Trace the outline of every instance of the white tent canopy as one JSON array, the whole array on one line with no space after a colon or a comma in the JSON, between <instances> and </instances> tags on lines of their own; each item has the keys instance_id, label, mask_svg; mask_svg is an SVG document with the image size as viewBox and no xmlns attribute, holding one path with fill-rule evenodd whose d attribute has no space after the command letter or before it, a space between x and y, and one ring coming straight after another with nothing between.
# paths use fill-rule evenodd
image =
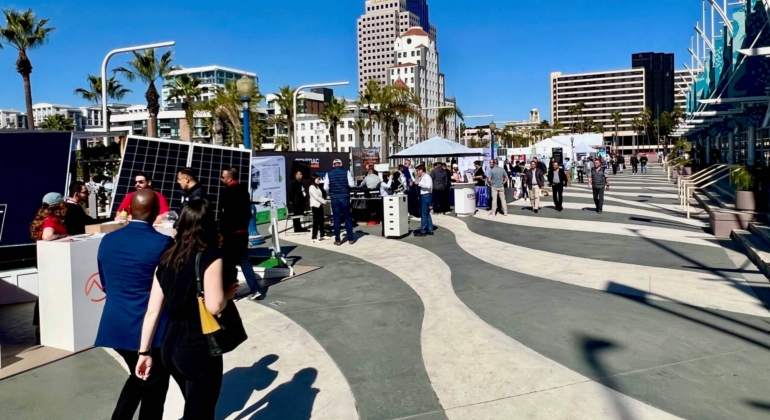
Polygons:
<instances>
[{"instance_id":1,"label":"white tent canopy","mask_svg":"<svg viewBox=\"0 0 770 420\"><path fill-rule=\"evenodd\" d=\"M582 153L589 154L593 153L597 153L597 150L592 147L589 146L584 143L581 143L581 144L575 147L574 152L575 154Z\"/></svg>"},{"instance_id":2,"label":"white tent canopy","mask_svg":"<svg viewBox=\"0 0 770 420\"><path fill-rule=\"evenodd\" d=\"M391 159L408 158L452 157L475 156L481 156L482 154L475 150L462 145L456 142L437 136L390 156Z\"/></svg>"}]
</instances>

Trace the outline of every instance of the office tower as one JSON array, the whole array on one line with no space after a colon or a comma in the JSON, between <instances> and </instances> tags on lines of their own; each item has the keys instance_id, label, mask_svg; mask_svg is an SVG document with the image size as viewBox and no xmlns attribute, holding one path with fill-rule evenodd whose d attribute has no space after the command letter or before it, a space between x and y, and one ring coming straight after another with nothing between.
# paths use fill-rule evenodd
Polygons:
<instances>
[{"instance_id":1,"label":"office tower","mask_svg":"<svg viewBox=\"0 0 770 420\"><path fill-rule=\"evenodd\" d=\"M645 105L650 110L651 120L658 120L663 112L672 112L675 102L675 96L674 81L675 77L674 66L674 53L656 53L648 52L646 53L634 53L632 56L632 68L644 68L645 72Z\"/></svg>"}]
</instances>

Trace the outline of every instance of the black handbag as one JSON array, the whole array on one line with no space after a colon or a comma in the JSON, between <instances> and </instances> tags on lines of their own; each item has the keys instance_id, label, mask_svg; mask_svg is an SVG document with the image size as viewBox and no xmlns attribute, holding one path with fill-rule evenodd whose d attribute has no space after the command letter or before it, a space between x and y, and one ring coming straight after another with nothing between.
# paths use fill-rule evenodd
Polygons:
<instances>
[{"instance_id":1,"label":"black handbag","mask_svg":"<svg viewBox=\"0 0 770 420\"><path fill-rule=\"evenodd\" d=\"M207 342L210 356L219 356L235 349L248 338L243 325L242 320L235 304L232 300L228 301L225 308L216 316L211 315L205 307L204 300L203 283L200 271L200 261L202 252L198 252L196 256L195 267L197 294L203 334Z\"/></svg>"}]
</instances>

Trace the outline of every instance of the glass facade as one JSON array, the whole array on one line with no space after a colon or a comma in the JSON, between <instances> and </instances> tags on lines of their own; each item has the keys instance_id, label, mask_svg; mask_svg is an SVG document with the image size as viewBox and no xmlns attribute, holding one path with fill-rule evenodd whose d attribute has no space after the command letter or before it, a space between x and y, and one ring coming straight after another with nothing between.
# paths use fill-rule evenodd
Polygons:
<instances>
[{"instance_id":1,"label":"glass facade","mask_svg":"<svg viewBox=\"0 0 770 420\"><path fill-rule=\"evenodd\" d=\"M431 33L429 18L429 7L426 0L407 0L407 10L412 13L418 16L420 20L420 25L427 33Z\"/></svg>"}]
</instances>

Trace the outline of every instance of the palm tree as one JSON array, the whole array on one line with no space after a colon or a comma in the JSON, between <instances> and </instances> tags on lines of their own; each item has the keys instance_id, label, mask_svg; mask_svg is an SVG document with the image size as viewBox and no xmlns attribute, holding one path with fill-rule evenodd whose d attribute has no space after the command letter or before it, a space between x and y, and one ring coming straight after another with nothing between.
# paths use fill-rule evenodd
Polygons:
<instances>
[{"instance_id":1,"label":"palm tree","mask_svg":"<svg viewBox=\"0 0 770 420\"><path fill-rule=\"evenodd\" d=\"M361 118L357 118L353 123L353 127L356 131L360 140L361 147L364 147L364 141L365 131L370 129L371 125L372 124L368 121ZM372 141L370 137L370 143L369 147L372 148Z\"/></svg>"},{"instance_id":2,"label":"palm tree","mask_svg":"<svg viewBox=\"0 0 770 420\"><path fill-rule=\"evenodd\" d=\"M389 158L390 146L390 136L394 121L399 121L399 117L418 117L420 113L419 109L413 105L419 102L419 98L407 88L389 85L382 88L372 102L379 104L379 109L376 117L380 127L384 130L381 154L381 160L387 162Z\"/></svg>"},{"instance_id":3,"label":"palm tree","mask_svg":"<svg viewBox=\"0 0 770 420\"><path fill-rule=\"evenodd\" d=\"M452 119L458 118L463 119L464 115L460 109L455 105L450 108L442 108L438 109L437 114L437 119L442 130L442 136L446 139L447 131L447 120L451 118ZM455 141L457 138L457 134L455 131Z\"/></svg>"},{"instance_id":4,"label":"palm tree","mask_svg":"<svg viewBox=\"0 0 770 420\"><path fill-rule=\"evenodd\" d=\"M237 144L243 141L242 114L243 109L241 96L238 92L234 81L228 81L223 88L217 87L213 98L207 101L191 103L193 111L211 115L211 123L210 128L214 128L219 124L229 135L228 144ZM252 104L260 103L264 98L255 84L254 90L250 96ZM251 129L252 144L261 143L262 138L258 137L265 131ZM256 123L262 124L259 120L259 115L251 110L250 117L250 127L255 127ZM214 144L224 143L224 139L219 139L220 135L214 130L212 137Z\"/></svg>"},{"instance_id":5,"label":"palm tree","mask_svg":"<svg viewBox=\"0 0 770 420\"><path fill-rule=\"evenodd\" d=\"M102 99L102 81L101 76L89 75L87 79L89 86L88 88L76 88L73 94L78 95L83 99L91 103L100 104ZM120 101L127 93L131 93L132 91L126 88L113 76L107 80L107 98L111 100ZM107 110L107 115L102 117L106 119L107 127L110 127L110 109Z\"/></svg>"},{"instance_id":6,"label":"palm tree","mask_svg":"<svg viewBox=\"0 0 770 420\"><path fill-rule=\"evenodd\" d=\"M12 10L3 9L5 20L5 27L0 26L0 41L18 50L18 57L16 63L16 69L23 79L26 105L28 129L34 129L34 122L32 104L31 82L30 77L33 68L26 51L37 49L49 41L49 36L56 28L46 27L50 19L39 19L30 8L23 12L19 12Z\"/></svg>"},{"instance_id":7,"label":"palm tree","mask_svg":"<svg viewBox=\"0 0 770 420\"><path fill-rule=\"evenodd\" d=\"M462 137L460 138L464 138L465 132L467 128L466 124L463 122L462 122L459 127L459 132L458 134Z\"/></svg>"},{"instance_id":8,"label":"palm tree","mask_svg":"<svg viewBox=\"0 0 770 420\"><path fill-rule=\"evenodd\" d=\"M376 116L378 113L372 106L381 94L382 88L379 82L370 79L363 92L359 93L359 98L356 104L360 109L365 109L368 117L368 127L365 128L370 130L369 137L369 148L373 147L373 139L372 130L373 126L372 121L372 116ZM362 141L362 147L363 145L363 139Z\"/></svg>"},{"instance_id":9,"label":"palm tree","mask_svg":"<svg viewBox=\"0 0 770 420\"><path fill-rule=\"evenodd\" d=\"M276 136L274 146L275 144L275 150L283 151L287 151L291 150L289 140L287 136L280 135L282 136Z\"/></svg>"},{"instance_id":10,"label":"palm tree","mask_svg":"<svg viewBox=\"0 0 770 420\"><path fill-rule=\"evenodd\" d=\"M128 67L120 67L113 69L113 73L122 73L128 81L132 82L138 79L147 84L148 86L145 97L149 114L148 129L148 133L150 137L157 137L157 117L160 110L160 106L159 101L160 97L154 83L159 79L166 80L172 71L179 70L179 66L171 65L173 52L170 50L166 52L159 58L156 57L154 49L149 49L142 52L133 51L134 59L128 62Z\"/></svg>"},{"instance_id":11,"label":"palm tree","mask_svg":"<svg viewBox=\"0 0 770 420\"><path fill-rule=\"evenodd\" d=\"M320 112L319 117L328 127L332 143L332 151L338 152L337 128L345 115L347 114L345 107L346 102L344 98L340 100L336 98L332 98L332 100L325 106L324 110Z\"/></svg>"},{"instance_id":12,"label":"palm tree","mask_svg":"<svg viewBox=\"0 0 770 420\"><path fill-rule=\"evenodd\" d=\"M293 105L294 95L298 89L293 89L288 85L279 88L279 92L275 93L276 97L275 103L280 107L281 113L285 118L285 124L288 130L289 140L291 145L296 145L294 129L294 112Z\"/></svg>"},{"instance_id":13,"label":"palm tree","mask_svg":"<svg viewBox=\"0 0 770 420\"><path fill-rule=\"evenodd\" d=\"M486 132L483 128L479 128L477 131L477 135L479 143L482 144L486 144L486 143L483 139L486 134Z\"/></svg>"},{"instance_id":14,"label":"palm tree","mask_svg":"<svg viewBox=\"0 0 770 420\"><path fill-rule=\"evenodd\" d=\"M189 132L189 141L193 141L195 130L195 108L193 104L202 93L200 86L200 80L192 77L186 74L174 78L172 82L163 87L169 89L169 100L174 99L178 99L182 101L182 107L185 113L185 119L187 123Z\"/></svg>"},{"instance_id":15,"label":"palm tree","mask_svg":"<svg viewBox=\"0 0 770 420\"><path fill-rule=\"evenodd\" d=\"M635 132L634 147L632 147L633 154L637 153L636 152L636 147L638 144L638 134L641 129L641 123L639 117L634 117L631 122L632 130Z\"/></svg>"},{"instance_id":16,"label":"palm tree","mask_svg":"<svg viewBox=\"0 0 770 420\"><path fill-rule=\"evenodd\" d=\"M619 124L621 123L622 119L622 115L619 110L613 110L611 114L611 118L613 122L615 131L615 137L613 143L613 150L616 149L619 129Z\"/></svg>"},{"instance_id":17,"label":"palm tree","mask_svg":"<svg viewBox=\"0 0 770 420\"><path fill-rule=\"evenodd\" d=\"M70 119L60 114L54 114L47 117L41 122L39 126L42 130L51 131L74 131L74 122Z\"/></svg>"},{"instance_id":18,"label":"palm tree","mask_svg":"<svg viewBox=\"0 0 770 420\"><path fill-rule=\"evenodd\" d=\"M649 144L649 127L651 123L651 112L649 108L645 107L640 113L638 118L641 127L645 133L646 144Z\"/></svg>"}]
</instances>

